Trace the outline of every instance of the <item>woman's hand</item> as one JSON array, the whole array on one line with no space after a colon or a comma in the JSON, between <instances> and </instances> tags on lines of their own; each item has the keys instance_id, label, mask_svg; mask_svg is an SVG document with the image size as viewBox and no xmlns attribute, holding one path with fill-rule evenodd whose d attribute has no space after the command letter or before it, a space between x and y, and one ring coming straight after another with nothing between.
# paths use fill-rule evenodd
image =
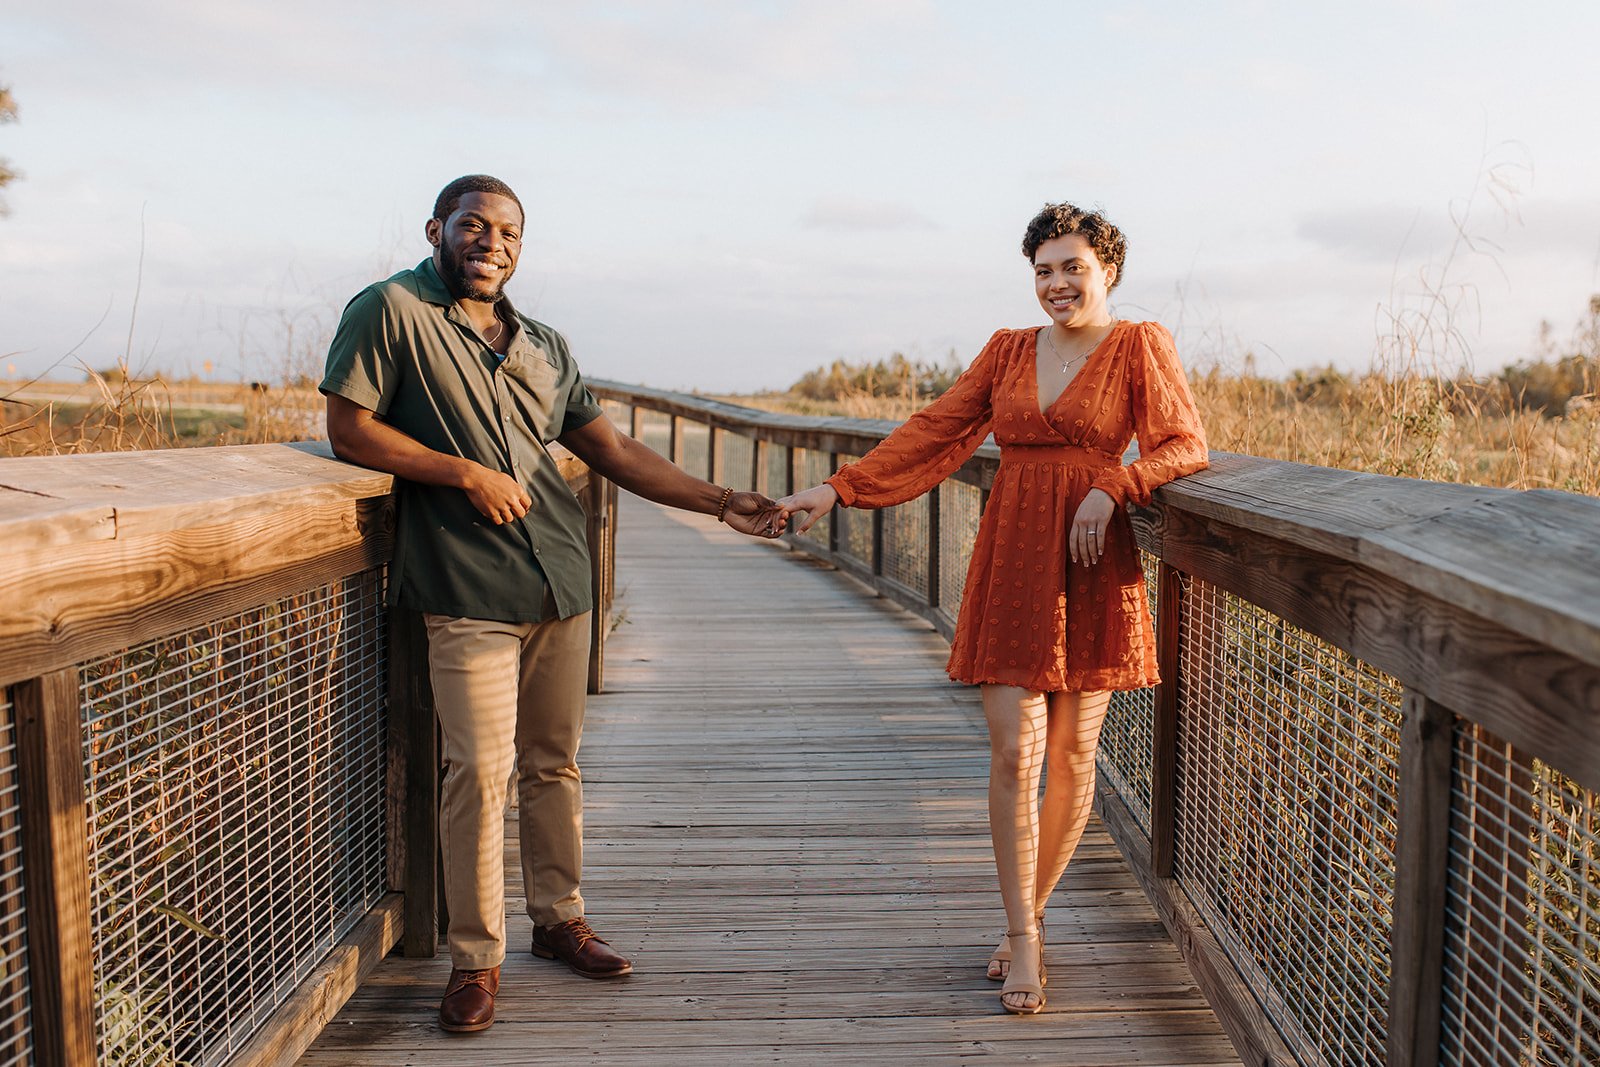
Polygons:
<instances>
[{"instance_id":1,"label":"woman's hand","mask_svg":"<svg viewBox=\"0 0 1600 1067\"><path fill-rule=\"evenodd\" d=\"M1082 563L1086 566L1097 564L1102 557L1111 519L1115 511L1115 501L1101 489L1091 489L1085 497L1074 516L1068 537L1069 552L1073 563Z\"/></svg>"},{"instance_id":2,"label":"woman's hand","mask_svg":"<svg viewBox=\"0 0 1600 1067\"><path fill-rule=\"evenodd\" d=\"M778 500L778 504L789 516L800 515L805 517L796 532L802 534L809 530L821 517L829 512L838 503L838 494L831 485L824 483Z\"/></svg>"}]
</instances>

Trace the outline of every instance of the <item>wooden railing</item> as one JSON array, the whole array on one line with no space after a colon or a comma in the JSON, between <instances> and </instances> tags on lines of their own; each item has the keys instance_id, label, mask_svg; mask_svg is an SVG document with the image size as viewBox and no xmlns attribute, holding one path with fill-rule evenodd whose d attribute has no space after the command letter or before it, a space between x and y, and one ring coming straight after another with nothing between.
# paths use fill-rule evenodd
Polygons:
<instances>
[{"instance_id":1,"label":"wooden railing","mask_svg":"<svg viewBox=\"0 0 1600 1067\"><path fill-rule=\"evenodd\" d=\"M411 954L433 954L437 941L437 746L419 618L382 607L392 537L391 478L334 461L324 446L259 446L0 460L0 960L0 1064L271 1063L293 1061L371 968L398 942ZM615 489L566 456L562 472L585 503L598 592L590 688L600 687L610 593Z\"/></svg>"},{"instance_id":2,"label":"wooden railing","mask_svg":"<svg viewBox=\"0 0 1600 1067\"><path fill-rule=\"evenodd\" d=\"M1101 741L1101 812L1248 1063L1579 1063L1600 1059L1600 878L1600 570L1594 549L1600 502L1567 494L1447 486L1218 455L1211 470L1164 488L1136 520L1158 622L1164 682L1155 692L1119 694ZM391 529L388 479L288 446L0 461L0 951L0 1062L274 1062L294 1055L390 946L425 955L437 948L436 737L417 620L379 609ZM696 473L777 494L815 482L878 442L889 424L785 417L675 394L595 382L622 423ZM884 512L839 511L792 545L830 560L950 633L974 528L999 457L987 447L933 495ZM588 505L601 602L609 600L614 491L573 464L568 475Z\"/></svg>"},{"instance_id":3,"label":"wooden railing","mask_svg":"<svg viewBox=\"0 0 1600 1067\"><path fill-rule=\"evenodd\" d=\"M1152 691L1118 694L1101 739L1099 802L1103 816L1247 1064L1564 1064L1600 1062L1600 499L1552 491L1516 492L1393 478L1215 453L1211 469L1158 490L1153 506L1134 514L1156 621L1164 683ZM619 421L695 474L777 495L812 484L877 443L892 424L769 414L700 398L592 381ZM843 568L950 634L973 533L999 458L987 445L949 481L920 501L878 512L841 510L793 545Z\"/></svg>"}]
</instances>

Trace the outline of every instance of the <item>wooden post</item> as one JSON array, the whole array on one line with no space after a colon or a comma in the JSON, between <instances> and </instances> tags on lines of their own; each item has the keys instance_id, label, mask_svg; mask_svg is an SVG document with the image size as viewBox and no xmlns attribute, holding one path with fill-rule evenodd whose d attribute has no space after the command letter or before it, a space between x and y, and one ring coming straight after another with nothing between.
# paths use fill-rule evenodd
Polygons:
<instances>
[{"instance_id":1,"label":"wooden post","mask_svg":"<svg viewBox=\"0 0 1600 1067\"><path fill-rule=\"evenodd\" d=\"M391 760L399 759L402 768L398 784L391 775L391 825L401 827L396 846L404 851L400 874L404 903L403 953L411 958L436 956L443 905L439 879L438 837L440 754L428 662L426 627L418 611L395 607L390 613L389 688L389 748Z\"/></svg>"},{"instance_id":2,"label":"wooden post","mask_svg":"<svg viewBox=\"0 0 1600 1067\"><path fill-rule=\"evenodd\" d=\"M828 518L828 548L831 553L836 555L839 551L841 540L842 512L837 512ZM831 471L836 471L839 465L837 452L830 452L828 468Z\"/></svg>"},{"instance_id":3,"label":"wooden post","mask_svg":"<svg viewBox=\"0 0 1600 1067\"><path fill-rule=\"evenodd\" d=\"M636 440L642 440L644 409L637 404L633 404L630 409L630 436Z\"/></svg>"},{"instance_id":4,"label":"wooden post","mask_svg":"<svg viewBox=\"0 0 1600 1067\"><path fill-rule=\"evenodd\" d=\"M707 480L716 485L722 485L724 478L723 463L721 462L720 447L722 431L713 424L707 423Z\"/></svg>"},{"instance_id":5,"label":"wooden post","mask_svg":"<svg viewBox=\"0 0 1600 1067\"><path fill-rule=\"evenodd\" d=\"M941 609L941 565L942 543L941 504L940 487L936 485L928 494L928 531L926 573L927 596L929 606L936 610Z\"/></svg>"},{"instance_id":6,"label":"wooden post","mask_svg":"<svg viewBox=\"0 0 1600 1067\"><path fill-rule=\"evenodd\" d=\"M1418 692L1408 690L1403 701L1399 767L1395 886L1391 938L1391 970L1388 1030L1388 1064L1392 1067L1436 1067L1439 1051L1453 759L1454 714Z\"/></svg>"},{"instance_id":7,"label":"wooden post","mask_svg":"<svg viewBox=\"0 0 1600 1067\"><path fill-rule=\"evenodd\" d=\"M752 466L750 486L752 492L767 494L767 471L768 454L770 446L768 442L758 437L752 437L751 460Z\"/></svg>"},{"instance_id":8,"label":"wooden post","mask_svg":"<svg viewBox=\"0 0 1600 1067\"><path fill-rule=\"evenodd\" d=\"M792 495L797 491L798 475L798 462L797 449L791 445L785 445L785 495Z\"/></svg>"},{"instance_id":9,"label":"wooden post","mask_svg":"<svg viewBox=\"0 0 1600 1067\"><path fill-rule=\"evenodd\" d=\"M684 448L683 419L677 415L671 415L669 426L669 459L676 465L682 468L684 464Z\"/></svg>"},{"instance_id":10,"label":"wooden post","mask_svg":"<svg viewBox=\"0 0 1600 1067\"><path fill-rule=\"evenodd\" d=\"M1175 845L1176 785L1179 704L1178 699L1180 655L1179 639L1182 617L1180 572L1162 560L1158 569L1156 636L1158 663L1161 679L1155 694L1151 778L1151 860L1155 877L1166 878L1173 877Z\"/></svg>"},{"instance_id":11,"label":"wooden post","mask_svg":"<svg viewBox=\"0 0 1600 1067\"><path fill-rule=\"evenodd\" d=\"M872 513L871 566L874 576L882 576L883 572L885 508L875 508Z\"/></svg>"},{"instance_id":12,"label":"wooden post","mask_svg":"<svg viewBox=\"0 0 1600 1067\"><path fill-rule=\"evenodd\" d=\"M92 1064L95 1057L89 877L83 741L78 672L73 666L13 686L28 922L28 948L35 1061L41 1064Z\"/></svg>"},{"instance_id":13,"label":"wooden post","mask_svg":"<svg viewBox=\"0 0 1600 1067\"><path fill-rule=\"evenodd\" d=\"M590 694L603 693L604 646L609 627L609 615L605 583L607 560L612 550L607 503L609 497L607 480L591 468L585 490L586 536L591 566L591 580L594 605L591 614L591 644L588 669L587 690Z\"/></svg>"}]
</instances>

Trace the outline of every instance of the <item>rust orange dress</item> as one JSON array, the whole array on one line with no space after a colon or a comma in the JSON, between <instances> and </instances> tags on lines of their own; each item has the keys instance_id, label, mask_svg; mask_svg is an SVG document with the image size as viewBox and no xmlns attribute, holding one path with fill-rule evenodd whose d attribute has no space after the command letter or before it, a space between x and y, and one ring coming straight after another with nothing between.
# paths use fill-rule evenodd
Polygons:
<instances>
[{"instance_id":1,"label":"rust orange dress","mask_svg":"<svg viewBox=\"0 0 1600 1067\"><path fill-rule=\"evenodd\" d=\"M947 669L951 679L970 684L997 683L1046 692L1142 688L1160 680L1142 572L1125 504L1148 504L1153 488L1208 465L1202 424L1168 330L1159 324L1118 321L1049 408L1041 409L1036 372L1038 328L999 330L951 389L896 429L870 453L828 478L843 505L873 508L903 503L925 493L960 467L992 431L1002 455L975 541ZM1067 536L1076 510L1091 487L1105 490L1117 504L1097 566L1071 566ZM1136 434L1141 458L1125 466L1120 459Z\"/></svg>"}]
</instances>

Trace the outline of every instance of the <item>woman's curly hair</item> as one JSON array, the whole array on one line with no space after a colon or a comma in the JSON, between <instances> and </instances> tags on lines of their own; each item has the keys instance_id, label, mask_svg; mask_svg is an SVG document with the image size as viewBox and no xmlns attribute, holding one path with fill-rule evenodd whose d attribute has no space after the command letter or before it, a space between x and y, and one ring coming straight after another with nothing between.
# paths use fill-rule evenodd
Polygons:
<instances>
[{"instance_id":1,"label":"woman's curly hair","mask_svg":"<svg viewBox=\"0 0 1600 1067\"><path fill-rule=\"evenodd\" d=\"M1028 224L1022 242L1022 252L1032 263L1040 245L1053 238L1074 234L1084 236L1104 267L1115 267L1115 275L1109 288L1113 289L1123 280L1123 267L1128 243L1122 232L1098 211L1088 212L1070 203L1047 203Z\"/></svg>"}]
</instances>

